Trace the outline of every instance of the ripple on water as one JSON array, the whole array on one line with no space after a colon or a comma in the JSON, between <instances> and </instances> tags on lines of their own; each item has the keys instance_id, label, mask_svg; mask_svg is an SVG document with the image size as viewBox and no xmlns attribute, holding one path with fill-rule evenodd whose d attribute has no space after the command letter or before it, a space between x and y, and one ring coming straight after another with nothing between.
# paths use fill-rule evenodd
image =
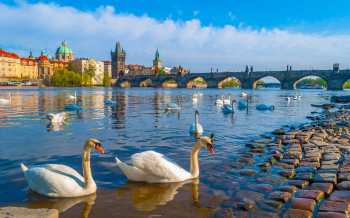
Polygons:
<instances>
[{"instance_id":1,"label":"ripple on water","mask_svg":"<svg viewBox=\"0 0 350 218\"><path fill-rule=\"evenodd\" d=\"M262 162L264 154L251 154L245 146L247 142L284 125L295 125L306 122L305 116L313 110L310 105L326 102L331 92L309 91L256 90L252 92L253 100L246 111L237 110L234 115L225 115L213 104L220 95L230 95L238 100L241 90L223 89L212 89L198 90L176 89L172 90L156 89L69 88L65 89L51 88L47 89L38 89L0 90L0 95L14 94L10 105L0 107L0 136L2 144L0 148L0 187L0 196L9 196L5 199L0 197L0 204L15 204L21 202L35 202L27 192L27 186L19 167L22 161L29 165L34 164L57 163L69 165L81 172L81 149L86 138L95 137L101 140L107 152L105 156L93 154L92 159L93 174L101 191L93 209L97 215L127 212L141 218L153 214L174 214L178 211L200 217L211 213L208 201L216 202L216 195L233 197L239 191L253 195L259 183L272 185L282 183L284 178L276 175L274 171L261 172L257 165ZM194 118L193 114L196 109L200 111L200 121L204 128L206 134L215 133L215 141L216 155L210 156L204 148L200 154L201 176L199 191L205 198L201 204L189 197L195 185L184 185L180 187L155 187L127 183L126 177L114 166L114 156L127 161L133 153L151 150L161 152L183 167L189 170L189 155L195 139L188 134L188 129ZM70 112L67 124L57 131L48 131L46 113L63 111L64 105L71 102L65 97L76 92L83 109L79 112ZM66 202L77 205L63 213L64 217L76 217L83 204L74 202ZM171 102L179 102L181 106L180 113L165 113L165 106ZM255 110L255 105L261 103L274 104L277 110L264 112ZM288 104L283 95L302 94L302 100ZM108 98L118 101L117 107L106 107L103 101ZM244 168L256 171L256 175L250 176L239 172ZM191 103L193 93L203 93L196 104ZM152 199L161 199L163 196L167 201L152 205ZM41 198L39 205L56 204ZM138 210L144 207L154 208L152 213ZM174 189L177 195L162 196L162 193L174 193ZM136 193L149 193L143 196ZM265 191L258 192L264 196ZM157 192L158 198L154 197Z\"/></svg>"}]
</instances>

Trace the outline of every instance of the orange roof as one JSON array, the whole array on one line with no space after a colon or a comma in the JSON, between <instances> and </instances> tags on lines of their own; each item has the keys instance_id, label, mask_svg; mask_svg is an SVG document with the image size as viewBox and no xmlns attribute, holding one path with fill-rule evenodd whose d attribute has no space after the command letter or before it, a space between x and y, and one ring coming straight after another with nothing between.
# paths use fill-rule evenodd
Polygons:
<instances>
[{"instance_id":1,"label":"orange roof","mask_svg":"<svg viewBox=\"0 0 350 218\"><path fill-rule=\"evenodd\" d=\"M20 57L15 53L8 52L0 48L0 56L5 57L17 59Z\"/></svg>"},{"instance_id":2,"label":"orange roof","mask_svg":"<svg viewBox=\"0 0 350 218\"><path fill-rule=\"evenodd\" d=\"M36 61L34 59L30 58L20 58L21 62L23 63L28 62L26 63L31 63L36 64Z\"/></svg>"},{"instance_id":3,"label":"orange roof","mask_svg":"<svg viewBox=\"0 0 350 218\"><path fill-rule=\"evenodd\" d=\"M43 55L39 56L37 59L40 61L48 61L49 60L47 56Z\"/></svg>"}]
</instances>

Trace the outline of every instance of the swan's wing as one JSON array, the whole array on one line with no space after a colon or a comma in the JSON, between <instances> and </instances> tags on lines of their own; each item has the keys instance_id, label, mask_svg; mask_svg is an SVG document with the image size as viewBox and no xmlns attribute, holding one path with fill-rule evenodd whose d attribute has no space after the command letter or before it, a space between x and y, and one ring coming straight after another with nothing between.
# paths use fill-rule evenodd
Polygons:
<instances>
[{"instance_id":1,"label":"swan's wing","mask_svg":"<svg viewBox=\"0 0 350 218\"><path fill-rule=\"evenodd\" d=\"M191 176L191 174L175 163L167 159L161 154L154 151L144 151L146 152L137 153L131 156L131 160L133 165L147 173L151 174L157 177L162 178L169 181L179 181L189 179Z\"/></svg>"},{"instance_id":2,"label":"swan's wing","mask_svg":"<svg viewBox=\"0 0 350 218\"><path fill-rule=\"evenodd\" d=\"M84 185L84 178L77 172L73 169L67 166L63 165L51 164L46 165L36 166L31 168L25 172L25 176L28 182L29 187L34 191L44 195L52 197L73 196L76 194L80 194L83 189Z\"/></svg>"}]
</instances>

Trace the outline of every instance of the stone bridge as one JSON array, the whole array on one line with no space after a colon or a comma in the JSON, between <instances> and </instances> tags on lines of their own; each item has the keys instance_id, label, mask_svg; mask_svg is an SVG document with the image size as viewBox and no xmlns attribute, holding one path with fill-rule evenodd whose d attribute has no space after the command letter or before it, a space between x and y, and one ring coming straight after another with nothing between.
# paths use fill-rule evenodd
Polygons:
<instances>
[{"instance_id":1,"label":"stone bridge","mask_svg":"<svg viewBox=\"0 0 350 218\"><path fill-rule=\"evenodd\" d=\"M118 79L115 86L124 87L163 87L164 82L171 80L179 88L187 88L192 81L197 78L201 78L205 80L207 84L207 88L220 88L220 83L224 80L230 78L234 78L240 81L241 88L246 89L255 89L257 81L267 76L276 78L280 83L282 89L295 89L297 82L308 76L317 76L323 79L327 82L327 90L342 90L345 82L350 79L350 70L295 70L291 71L265 71L243 72L226 72L204 73L193 73L182 76L180 75L144 75L132 76L126 75Z\"/></svg>"}]
</instances>

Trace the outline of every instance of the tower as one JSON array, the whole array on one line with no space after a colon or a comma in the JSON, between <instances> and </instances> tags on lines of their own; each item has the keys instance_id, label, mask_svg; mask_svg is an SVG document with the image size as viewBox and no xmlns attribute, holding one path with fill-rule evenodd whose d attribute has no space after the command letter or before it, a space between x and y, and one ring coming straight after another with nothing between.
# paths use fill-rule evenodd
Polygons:
<instances>
[{"instance_id":1,"label":"tower","mask_svg":"<svg viewBox=\"0 0 350 218\"><path fill-rule=\"evenodd\" d=\"M111 51L112 70L112 78L115 79L116 79L121 76L124 75L125 71L125 63L126 53L122 47L121 46L120 42L119 41L116 43L115 52Z\"/></svg>"},{"instance_id":2,"label":"tower","mask_svg":"<svg viewBox=\"0 0 350 218\"><path fill-rule=\"evenodd\" d=\"M73 60L74 59L74 55L72 49L69 47L67 42L65 41L64 40L58 48L57 47L56 54L56 59L60 61L67 62L69 62Z\"/></svg>"},{"instance_id":3,"label":"tower","mask_svg":"<svg viewBox=\"0 0 350 218\"><path fill-rule=\"evenodd\" d=\"M153 64L154 72L156 75L160 73L162 62L161 63L159 52L157 48L155 55L155 59L154 57Z\"/></svg>"}]
</instances>

